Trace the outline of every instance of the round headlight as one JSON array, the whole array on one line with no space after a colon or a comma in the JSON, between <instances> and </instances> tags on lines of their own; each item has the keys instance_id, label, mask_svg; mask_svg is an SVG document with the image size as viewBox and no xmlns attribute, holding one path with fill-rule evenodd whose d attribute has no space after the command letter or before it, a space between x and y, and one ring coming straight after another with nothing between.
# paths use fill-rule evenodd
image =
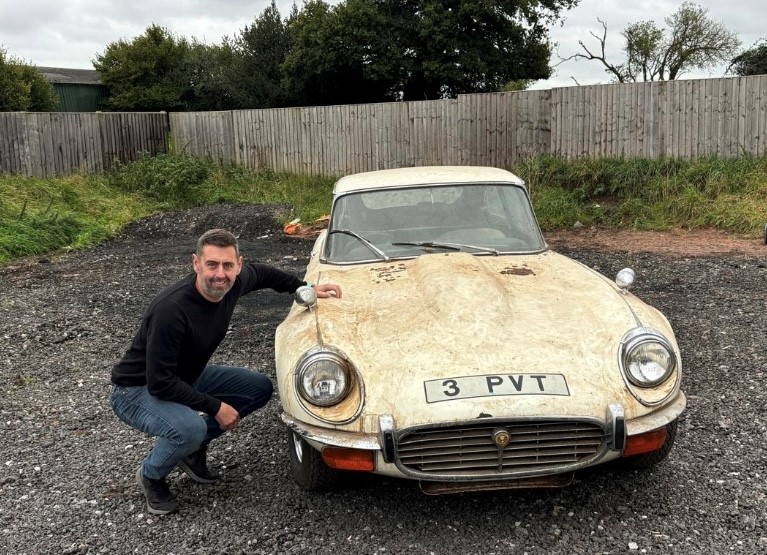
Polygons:
<instances>
[{"instance_id":1,"label":"round headlight","mask_svg":"<svg viewBox=\"0 0 767 555\"><path fill-rule=\"evenodd\" d=\"M668 379L676 367L676 356L671 346L664 336L651 330L642 329L633 330L624 338L622 362L624 371L629 380L634 384L641 387L654 387Z\"/></svg>"},{"instance_id":2,"label":"round headlight","mask_svg":"<svg viewBox=\"0 0 767 555\"><path fill-rule=\"evenodd\" d=\"M329 351L320 351L308 355L301 364L297 373L297 389L299 393L305 400L314 405L323 407L335 405L343 400L349 392L352 379L352 374L348 362L337 354Z\"/></svg>"}]
</instances>

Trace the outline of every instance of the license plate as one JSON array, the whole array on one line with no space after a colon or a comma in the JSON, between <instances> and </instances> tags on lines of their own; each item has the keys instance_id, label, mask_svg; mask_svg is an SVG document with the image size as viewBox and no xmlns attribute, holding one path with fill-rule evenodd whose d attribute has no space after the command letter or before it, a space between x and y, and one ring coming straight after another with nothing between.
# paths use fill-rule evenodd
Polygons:
<instances>
[{"instance_id":1,"label":"license plate","mask_svg":"<svg viewBox=\"0 0 767 555\"><path fill-rule=\"evenodd\" d=\"M570 396L569 390L565 378L562 374L525 373L521 374L499 374L456 377L425 381L424 384L426 399L428 403L470 398L517 395L539 395Z\"/></svg>"}]
</instances>

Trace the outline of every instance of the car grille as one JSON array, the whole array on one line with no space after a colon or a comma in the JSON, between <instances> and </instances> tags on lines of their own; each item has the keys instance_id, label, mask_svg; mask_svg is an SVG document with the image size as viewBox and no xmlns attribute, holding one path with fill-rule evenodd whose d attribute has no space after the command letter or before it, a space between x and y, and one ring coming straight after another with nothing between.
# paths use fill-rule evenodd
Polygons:
<instances>
[{"instance_id":1,"label":"car grille","mask_svg":"<svg viewBox=\"0 0 767 555\"><path fill-rule=\"evenodd\" d=\"M477 478L558 472L571 467L576 467L601 453L606 442L606 435L603 427L593 422L563 420L541 421L476 423L447 427L406 430L399 436L397 444L398 462L403 469L416 476ZM501 448L494 443L494 436L498 432L507 432L510 437L509 444Z\"/></svg>"}]
</instances>

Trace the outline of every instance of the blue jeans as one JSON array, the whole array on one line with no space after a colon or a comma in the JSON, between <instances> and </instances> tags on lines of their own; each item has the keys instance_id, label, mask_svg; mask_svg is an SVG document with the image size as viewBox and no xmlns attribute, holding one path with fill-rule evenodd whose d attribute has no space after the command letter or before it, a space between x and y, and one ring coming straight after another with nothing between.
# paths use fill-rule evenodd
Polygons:
<instances>
[{"instance_id":1,"label":"blue jeans","mask_svg":"<svg viewBox=\"0 0 767 555\"><path fill-rule=\"evenodd\" d=\"M145 386L124 387L114 386L109 399L116 415L123 421L134 428L156 438L155 445L142 463L142 469L145 476L152 479L160 479L169 474L181 459L199 449L201 445L218 437L224 433L213 416L202 414L182 404L162 400L150 394ZM208 365L194 384L194 388L234 407L241 419L266 404L272 395L273 386L268 377L248 369L228 366Z\"/></svg>"}]
</instances>

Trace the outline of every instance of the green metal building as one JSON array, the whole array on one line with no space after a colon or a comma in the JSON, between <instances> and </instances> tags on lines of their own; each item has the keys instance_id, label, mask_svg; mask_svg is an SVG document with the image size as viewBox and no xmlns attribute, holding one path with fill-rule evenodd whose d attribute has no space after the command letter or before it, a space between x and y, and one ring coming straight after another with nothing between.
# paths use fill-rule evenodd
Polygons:
<instances>
[{"instance_id":1,"label":"green metal building","mask_svg":"<svg viewBox=\"0 0 767 555\"><path fill-rule=\"evenodd\" d=\"M44 67L36 67L51 83L59 99L59 105L56 111L65 112L93 112L101 110L101 101L108 95L108 88L101 83L99 75L96 70Z\"/></svg>"}]
</instances>

